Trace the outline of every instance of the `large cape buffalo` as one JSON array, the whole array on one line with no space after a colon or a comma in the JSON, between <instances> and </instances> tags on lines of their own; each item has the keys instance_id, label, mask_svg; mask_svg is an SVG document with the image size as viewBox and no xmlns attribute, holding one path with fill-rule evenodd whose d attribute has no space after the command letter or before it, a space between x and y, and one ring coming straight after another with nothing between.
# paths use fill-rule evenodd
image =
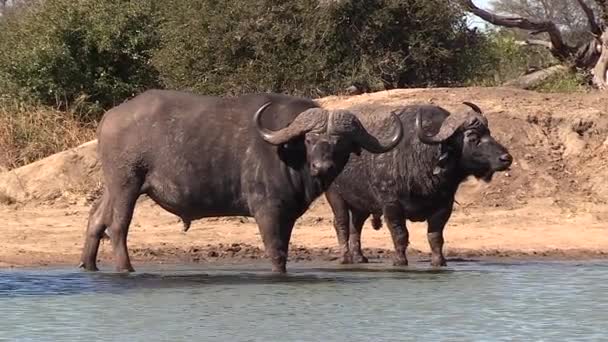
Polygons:
<instances>
[{"instance_id":1,"label":"large cape buffalo","mask_svg":"<svg viewBox=\"0 0 608 342\"><path fill-rule=\"evenodd\" d=\"M174 91L150 90L110 110L104 115L97 131L99 156L105 183L104 193L91 209L80 266L88 270L97 270L96 259L100 241L106 229L110 235L117 271L133 271L127 248L127 236L136 201L140 195L146 194L164 209L178 216L188 225L191 220L215 216L253 216L257 221L266 251L275 272L285 272L288 246L294 223L307 209L312 201L325 191L347 162L351 153L360 153L362 149L374 153L384 153L395 147L404 135L401 123L394 115L392 136L382 143L369 133L352 113L343 110L331 111L325 110L312 100L277 94L259 94L228 98L204 96Z\"/></svg>"},{"instance_id":2,"label":"large cape buffalo","mask_svg":"<svg viewBox=\"0 0 608 342\"><path fill-rule=\"evenodd\" d=\"M452 212L455 194L460 184L471 175L489 182L494 172L509 168L513 160L507 150L491 136L487 120L476 105L466 102L467 110L451 114L441 107L432 105L409 105L397 111L405 130L403 139L393 151L382 155L363 154L352 157L326 193L326 197L334 213L334 223L342 253L341 263L368 262L361 250L361 230L366 219L371 215L374 228L379 229L381 224L380 218L382 214L393 238L396 254L395 265L407 265L406 250L409 240L406 219L416 222L426 220L428 225L428 239L432 253L431 265L442 266L446 264L443 254L443 230ZM388 122L382 118L376 119L362 114L358 116L369 130L387 128ZM388 112L387 108L379 110Z\"/></svg>"}]
</instances>

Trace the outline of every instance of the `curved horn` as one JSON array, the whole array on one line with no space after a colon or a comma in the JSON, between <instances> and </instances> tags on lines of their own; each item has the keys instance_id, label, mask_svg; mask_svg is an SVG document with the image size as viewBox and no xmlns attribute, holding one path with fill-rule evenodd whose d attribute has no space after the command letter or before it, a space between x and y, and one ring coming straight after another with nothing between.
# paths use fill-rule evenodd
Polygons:
<instances>
[{"instance_id":1,"label":"curved horn","mask_svg":"<svg viewBox=\"0 0 608 342\"><path fill-rule=\"evenodd\" d=\"M271 142L276 140L275 135L276 134L267 129L262 126L261 121L261 115L264 111L265 109L271 105L270 101L264 104L255 112L254 117L254 122L258 131L262 138L266 141Z\"/></svg>"},{"instance_id":2,"label":"curved horn","mask_svg":"<svg viewBox=\"0 0 608 342\"><path fill-rule=\"evenodd\" d=\"M312 130L322 125L325 125L327 113L319 108L311 108L299 114L291 124L284 128L274 132L262 126L261 120L262 114L267 107L271 105L271 102L267 102L258 109L254 115L254 122L257 129L262 138L267 142L274 145L284 144L295 137Z\"/></svg>"},{"instance_id":3,"label":"curved horn","mask_svg":"<svg viewBox=\"0 0 608 342\"><path fill-rule=\"evenodd\" d=\"M462 103L467 106L468 106L472 109L477 113L479 114L483 114L483 113L479 107L475 104L470 102L466 102L466 101Z\"/></svg>"},{"instance_id":4,"label":"curved horn","mask_svg":"<svg viewBox=\"0 0 608 342\"><path fill-rule=\"evenodd\" d=\"M471 108L475 113L479 114L479 116L483 123L487 128L488 125L488 121L486 117L484 115L482 111L476 104L469 102L464 101L463 104Z\"/></svg>"},{"instance_id":5,"label":"curved horn","mask_svg":"<svg viewBox=\"0 0 608 342\"><path fill-rule=\"evenodd\" d=\"M420 141L426 144L437 144L441 143L453 135L456 130L465 122L468 117L468 114L451 114L444 120L438 133L432 136L427 135L424 130L422 126L422 121L421 114L419 111L416 116L416 129L418 137Z\"/></svg>"},{"instance_id":6,"label":"curved horn","mask_svg":"<svg viewBox=\"0 0 608 342\"><path fill-rule=\"evenodd\" d=\"M397 131L393 135L388 142L382 143L376 138L367 131L359 121L359 131L355 133L354 138L359 144L362 148L372 153L378 154L387 152L391 150L396 147L401 140L403 136L403 125L400 119L394 111L390 113L392 118L396 125Z\"/></svg>"}]
</instances>

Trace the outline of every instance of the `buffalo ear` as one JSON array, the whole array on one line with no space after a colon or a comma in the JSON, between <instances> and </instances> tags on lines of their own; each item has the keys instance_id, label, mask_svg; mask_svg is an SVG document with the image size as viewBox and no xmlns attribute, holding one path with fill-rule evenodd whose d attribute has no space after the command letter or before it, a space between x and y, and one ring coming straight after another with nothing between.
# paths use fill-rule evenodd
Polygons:
<instances>
[{"instance_id":1,"label":"buffalo ear","mask_svg":"<svg viewBox=\"0 0 608 342\"><path fill-rule=\"evenodd\" d=\"M294 153L301 152L306 150L304 143L304 137L303 135L292 139L280 145L279 146L279 151L285 153Z\"/></svg>"},{"instance_id":2,"label":"buffalo ear","mask_svg":"<svg viewBox=\"0 0 608 342\"><path fill-rule=\"evenodd\" d=\"M292 167L296 168L300 168L305 164L306 160L305 153L306 155L306 150L303 137L298 137L280 145L279 145L277 150L279 157L283 162Z\"/></svg>"},{"instance_id":3,"label":"buffalo ear","mask_svg":"<svg viewBox=\"0 0 608 342\"><path fill-rule=\"evenodd\" d=\"M360 156L362 152L362 148L357 144L354 144L353 147L352 154L353 152L356 156Z\"/></svg>"}]
</instances>

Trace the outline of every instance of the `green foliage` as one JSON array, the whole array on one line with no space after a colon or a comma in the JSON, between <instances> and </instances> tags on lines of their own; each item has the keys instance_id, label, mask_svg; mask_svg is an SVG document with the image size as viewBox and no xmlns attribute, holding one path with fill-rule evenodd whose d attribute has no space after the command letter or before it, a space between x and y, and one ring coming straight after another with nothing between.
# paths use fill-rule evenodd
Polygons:
<instances>
[{"instance_id":1,"label":"green foliage","mask_svg":"<svg viewBox=\"0 0 608 342\"><path fill-rule=\"evenodd\" d=\"M533 89L540 92L563 93L582 92L590 90L591 88L588 84L588 77L580 72L569 70L568 71L559 73L547 79L541 84Z\"/></svg>"},{"instance_id":2,"label":"green foliage","mask_svg":"<svg viewBox=\"0 0 608 342\"><path fill-rule=\"evenodd\" d=\"M519 77L532 68L541 69L551 66L557 62L546 49L542 47L526 46L520 44L516 38L511 32L502 30L494 31L488 33L483 44L479 44L480 49L477 62L475 66L479 70L476 72L470 72L469 84L474 84L488 86L498 86L508 81Z\"/></svg>"},{"instance_id":3,"label":"green foliage","mask_svg":"<svg viewBox=\"0 0 608 342\"><path fill-rule=\"evenodd\" d=\"M315 0L289 1L252 1L168 0L163 3L162 46L154 58L154 64L160 72L164 83L170 88L181 89L190 89L209 94L229 94L257 91L280 91L294 88L302 84L313 84L323 78L315 72L321 68L324 61L317 55L317 39L323 34L316 25Z\"/></svg>"},{"instance_id":4,"label":"green foliage","mask_svg":"<svg viewBox=\"0 0 608 342\"><path fill-rule=\"evenodd\" d=\"M31 0L24 6L0 18L3 38L0 42L0 86L4 93L44 104L68 108L78 99L87 99L87 113L110 107L147 88L164 87L217 95L270 91L312 96L334 94L354 83L368 84L372 89L458 85L465 83L497 84L521 74L531 64L529 57L537 52L516 45L513 38L500 33L485 34L468 30L463 11L453 1L437 0L256 0L168 0L161 2L150 0L129 1L113 0Z\"/></svg>"},{"instance_id":5,"label":"green foliage","mask_svg":"<svg viewBox=\"0 0 608 342\"><path fill-rule=\"evenodd\" d=\"M154 59L154 64L160 72L163 83L170 88L189 89L208 94L234 94L259 91L277 91L316 96L334 93L355 82L365 83L378 87L395 87L445 85L461 82L465 76L459 68L465 64L462 58L475 56L473 45L475 41L465 26L463 14L456 6L443 0L352 0L321 2L314 0L291 1L287 0L261 0L257 1L227 0L222 2L209 0L168 0L163 3L162 10L164 20L161 29L162 45Z\"/></svg>"},{"instance_id":6,"label":"green foliage","mask_svg":"<svg viewBox=\"0 0 608 342\"><path fill-rule=\"evenodd\" d=\"M120 102L144 88L157 85L157 71L148 63L152 52L159 42L156 32L157 23L154 14L154 0L127 1L113 0L37 0L11 13L0 19L0 29L3 33L3 38L0 42L0 86L22 97L27 96L43 103L63 107L69 106L75 99L83 95L87 96L90 103L100 107L107 107Z\"/></svg>"}]
</instances>

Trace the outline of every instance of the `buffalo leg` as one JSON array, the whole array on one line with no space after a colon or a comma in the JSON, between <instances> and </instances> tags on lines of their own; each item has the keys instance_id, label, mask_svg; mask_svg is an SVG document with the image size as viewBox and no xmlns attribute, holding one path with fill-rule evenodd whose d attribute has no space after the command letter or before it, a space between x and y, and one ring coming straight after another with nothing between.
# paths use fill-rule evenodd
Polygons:
<instances>
[{"instance_id":1,"label":"buffalo leg","mask_svg":"<svg viewBox=\"0 0 608 342\"><path fill-rule=\"evenodd\" d=\"M451 215L451 208L442 210L432 216L428 220L428 225L427 236L432 255L431 258L431 266L447 266L446 260L443 254L443 248L444 242L443 231L445 226Z\"/></svg>"},{"instance_id":2,"label":"buffalo leg","mask_svg":"<svg viewBox=\"0 0 608 342\"><path fill-rule=\"evenodd\" d=\"M127 244L127 237L129 228L133 215L137 199L140 193L140 186L137 184L127 184L121 189L120 196L113 197L113 210L112 223L108 228L115 258L115 264L117 272L133 272L134 270L129 259Z\"/></svg>"},{"instance_id":3,"label":"buffalo leg","mask_svg":"<svg viewBox=\"0 0 608 342\"><path fill-rule=\"evenodd\" d=\"M90 211L87 228L85 235L85 241L82 253L81 260L79 267L89 271L98 271L96 261L100 242L105 230L111 222L111 205L108 192L105 189L102 197L94 203Z\"/></svg>"},{"instance_id":4,"label":"buffalo leg","mask_svg":"<svg viewBox=\"0 0 608 342\"><path fill-rule=\"evenodd\" d=\"M387 205L383 208L383 213L385 217L385 221L389 229L394 245L396 255L393 264L396 266L403 266L408 265L408 262L406 254L407 245L409 244L409 233L405 224L405 218L401 206L397 204L393 204Z\"/></svg>"},{"instance_id":5,"label":"buffalo leg","mask_svg":"<svg viewBox=\"0 0 608 342\"><path fill-rule=\"evenodd\" d=\"M351 210L351 217L350 232L349 243L353 261L355 263L368 263L368 258L364 256L361 247L361 234L365 220L369 217L369 214L362 213L355 210Z\"/></svg>"},{"instance_id":6,"label":"buffalo leg","mask_svg":"<svg viewBox=\"0 0 608 342\"><path fill-rule=\"evenodd\" d=\"M351 264L354 262L350 252L349 239L350 227L349 229L350 216L349 209L346 203L340 195L330 189L330 190L326 192L326 197L334 215L334 220L333 224L335 229L340 249L340 264Z\"/></svg>"},{"instance_id":7,"label":"buffalo leg","mask_svg":"<svg viewBox=\"0 0 608 342\"><path fill-rule=\"evenodd\" d=\"M272 267L272 271L278 273L286 273L286 267L289 245L291 234L295 221L282 219L280 214L274 210L265 211L263 210L254 215L262 237L267 257L271 258Z\"/></svg>"}]
</instances>

